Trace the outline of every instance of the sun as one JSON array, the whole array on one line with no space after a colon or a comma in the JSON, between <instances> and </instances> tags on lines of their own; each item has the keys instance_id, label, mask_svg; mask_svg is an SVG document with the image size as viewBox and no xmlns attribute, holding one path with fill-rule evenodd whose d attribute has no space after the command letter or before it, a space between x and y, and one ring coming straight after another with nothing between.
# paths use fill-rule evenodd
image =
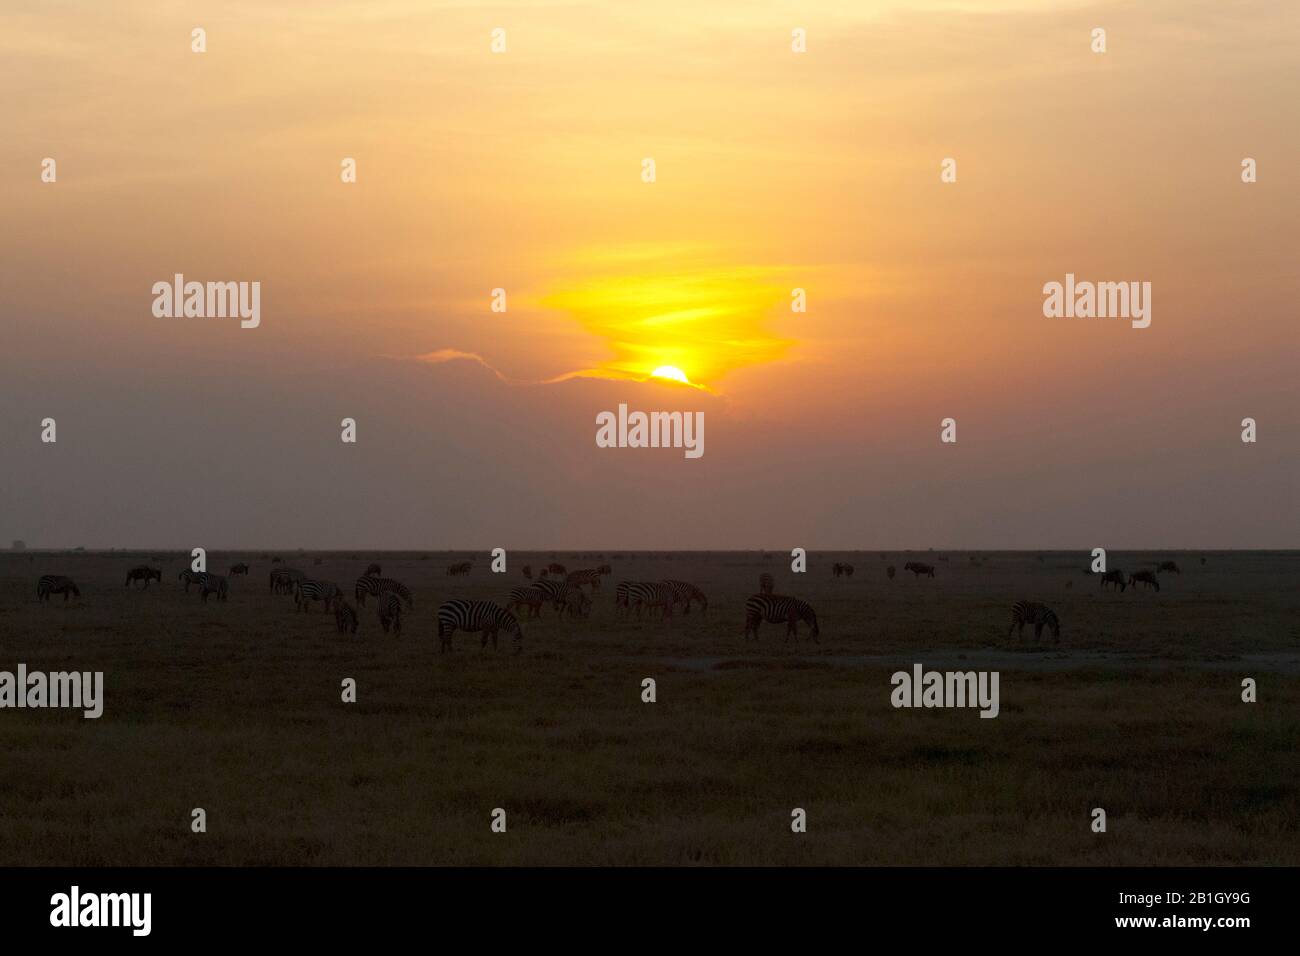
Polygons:
<instances>
[{"instance_id":1,"label":"sun","mask_svg":"<svg viewBox=\"0 0 1300 956\"><path fill-rule=\"evenodd\" d=\"M665 365L657 368L651 373L652 377L667 379L690 385L689 380L684 372L675 366Z\"/></svg>"}]
</instances>

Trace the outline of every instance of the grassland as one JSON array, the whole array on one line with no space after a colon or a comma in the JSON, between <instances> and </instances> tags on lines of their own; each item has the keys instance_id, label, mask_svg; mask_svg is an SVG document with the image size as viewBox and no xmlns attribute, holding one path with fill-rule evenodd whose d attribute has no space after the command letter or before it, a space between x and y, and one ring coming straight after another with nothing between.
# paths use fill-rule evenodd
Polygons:
<instances>
[{"instance_id":1,"label":"grassland","mask_svg":"<svg viewBox=\"0 0 1300 956\"><path fill-rule=\"evenodd\" d=\"M444 576L445 565L462 554L283 553L288 563L347 587L371 559L415 590L415 610L399 640L382 634L368 606L357 637L340 636L325 613L295 614L292 599L267 593L268 560L258 552L210 555L214 570L249 559L253 575L234 579L229 602L203 604L176 583L181 554L123 553L0 555L0 669L104 670L105 716L91 721L71 711L0 710L0 865L265 864L979 864L1300 864L1300 553L1112 554L1110 564L1134 570L1170 556L1183 567L1157 592L1101 593L1079 553L813 554L807 574L791 575L787 557L734 553L606 556L617 579L684 578L712 596L709 612L667 621L620 619L607 583L589 620L527 622L524 654L484 651L462 634L452 655L439 655L432 617L438 602L452 596L500 597L551 555L511 553L509 573L493 576L482 553L469 579ZM929 667L1000 670L1001 716L981 721L973 710L893 710L888 676L917 660ZM743 641L743 602L764 570L819 610L821 643L786 643L781 629L765 624L756 643ZM1059 646L1007 638L1010 602L1024 597L1053 605L1064 623ZM51 571L76 578L82 598L38 605L35 578ZM158 556L165 580L143 592L122 587L126 568ZM914 580L901 566L913 558L937 564L937 578ZM1258 679L1260 703L1241 703L1240 680ZM807 809L809 832L790 833L791 808ZM1091 808L1107 809L1108 833L1089 831ZM208 833L190 833L191 808L207 810ZM505 807L509 832L490 833L489 814ZM340 681L357 680L358 703L341 703ZM641 680L656 679L658 702L641 703ZM834 560L854 563L852 579L832 578ZM557 554L571 568L599 562Z\"/></svg>"}]
</instances>

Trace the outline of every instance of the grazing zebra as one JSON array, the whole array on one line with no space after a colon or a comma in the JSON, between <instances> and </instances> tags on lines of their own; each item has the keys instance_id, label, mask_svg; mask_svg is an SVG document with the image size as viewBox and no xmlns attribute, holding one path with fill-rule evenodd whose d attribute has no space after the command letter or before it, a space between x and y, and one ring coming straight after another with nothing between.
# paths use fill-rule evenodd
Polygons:
<instances>
[{"instance_id":1,"label":"grazing zebra","mask_svg":"<svg viewBox=\"0 0 1300 956\"><path fill-rule=\"evenodd\" d=\"M771 574L765 572L760 575L759 582L759 593L769 595L773 593L774 589L774 580Z\"/></svg>"},{"instance_id":2,"label":"grazing zebra","mask_svg":"<svg viewBox=\"0 0 1300 956\"><path fill-rule=\"evenodd\" d=\"M143 580L144 584L144 589L147 589L151 580L156 580L161 586L161 570L142 565L131 569L127 574L124 586L130 586L134 581Z\"/></svg>"},{"instance_id":3,"label":"grazing zebra","mask_svg":"<svg viewBox=\"0 0 1300 956\"><path fill-rule=\"evenodd\" d=\"M394 592L405 602L408 609L413 609L413 597L408 587L393 579L375 577L367 575L357 579L355 586L355 597L359 604L364 606L366 594L378 597L385 593Z\"/></svg>"},{"instance_id":4,"label":"grazing zebra","mask_svg":"<svg viewBox=\"0 0 1300 956\"><path fill-rule=\"evenodd\" d=\"M449 576L461 576L469 574L472 568L472 562L468 561L463 561L448 565L445 573Z\"/></svg>"},{"instance_id":5,"label":"grazing zebra","mask_svg":"<svg viewBox=\"0 0 1300 956\"><path fill-rule=\"evenodd\" d=\"M1056 613L1046 606L1035 602L1019 601L1012 606L1012 618L1008 633L1009 638L1013 629L1019 629L1018 638L1022 638L1025 624L1034 625L1034 635L1035 641L1041 640L1042 629L1046 626L1051 630L1055 641L1060 642L1060 625Z\"/></svg>"},{"instance_id":6,"label":"grazing zebra","mask_svg":"<svg viewBox=\"0 0 1300 956\"><path fill-rule=\"evenodd\" d=\"M185 591L188 595L190 585L194 583L200 583L202 574L201 572L196 572L188 568L181 571L178 576L178 580L185 582Z\"/></svg>"},{"instance_id":7,"label":"grazing zebra","mask_svg":"<svg viewBox=\"0 0 1300 956\"><path fill-rule=\"evenodd\" d=\"M271 593L293 593L297 583L305 578L304 573L297 569L285 568L272 569L269 578Z\"/></svg>"},{"instance_id":8,"label":"grazing zebra","mask_svg":"<svg viewBox=\"0 0 1300 956\"><path fill-rule=\"evenodd\" d=\"M303 579L298 582L294 593L295 603L299 610L309 613L311 601L323 601L326 612L330 611L334 600L342 596L342 592L337 586L330 582L308 579Z\"/></svg>"},{"instance_id":9,"label":"grazing zebra","mask_svg":"<svg viewBox=\"0 0 1300 956\"><path fill-rule=\"evenodd\" d=\"M404 612L402 598L395 592L385 592L377 596L377 613L384 633L389 633L390 627L395 637L400 637L402 618Z\"/></svg>"},{"instance_id":10,"label":"grazing zebra","mask_svg":"<svg viewBox=\"0 0 1300 956\"><path fill-rule=\"evenodd\" d=\"M630 590L633 582L625 581L621 581L616 585L615 592L615 604L616 608L621 609L625 617L630 610Z\"/></svg>"},{"instance_id":11,"label":"grazing zebra","mask_svg":"<svg viewBox=\"0 0 1300 956\"><path fill-rule=\"evenodd\" d=\"M51 594L63 594L66 603L70 596L80 596L80 591L73 581L69 577L58 575L44 575L39 579L37 587L38 601L48 601Z\"/></svg>"},{"instance_id":12,"label":"grazing zebra","mask_svg":"<svg viewBox=\"0 0 1300 956\"><path fill-rule=\"evenodd\" d=\"M645 582L631 583L629 590L629 604L636 609L638 620L644 608L660 608L664 617L672 617L674 604L676 600L674 589L670 584L662 582L653 583Z\"/></svg>"},{"instance_id":13,"label":"grazing zebra","mask_svg":"<svg viewBox=\"0 0 1300 956\"><path fill-rule=\"evenodd\" d=\"M702 612L707 613L708 605L707 596L697 587L689 583L677 580L665 580L663 583L671 587L674 593L674 601L682 603L684 607L683 614L689 614L692 601L699 602Z\"/></svg>"},{"instance_id":14,"label":"grazing zebra","mask_svg":"<svg viewBox=\"0 0 1300 956\"><path fill-rule=\"evenodd\" d=\"M886 569L887 577L891 580L895 579L896 573L896 569L894 565L889 565Z\"/></svg>"},{"instance_id":15,"label":"grazing zebra","mask_svg":"<svg viewBox=\"0 0 1300 956\"><path fill-rule=\"evenodd\" d=\"M248 564L242 562L234 565L229 569L229 576L240 576L238 575L248 576L250 568Z\"/></svg>"},{"instance_id":16,"label":"grazing zebra","mask_svg":"<svg viewBox=\"0 0 1300 956\"><path fill-rule=\"evenodd\" d=\"M553 575L565 575L567 571L564 565L552 562L548 565L546 570Z\"/></svg>"},{"instance_id":17,"label":"grazing zebra","mask_svg":"<svg viewBox=\"0 0 1300 956\"><path fill-rule=\"evenodd\" d=\"M1128 584L1136 589L1136 586L1138 582L1145 584L1148 588L1153 587L1158 593L1160 590L1160 585L1156 574L1150 571L1140 570L1130 576Z\"/></svg>"},{"instance_id":18,"label":"grazing zebra","mask_svg":"<svg viewBox=\"0 0 1300 956\"><path fill-rule=\"evenodd\" d=\"M534 586L516 587L511 590L507 607L513 612L518 610L522 604L529 608L528 618L540 617L541 606L549 599L548 593L541 588Z\"/></svg>"},{"instance_id":19,"label":"grazing zebra","mask_svg":"<svg viewBox=\"0 0 1300 956\"><path fill-rule=\"evenodd\" d=\"M335 612L336 627L339 633L347 633L356 634L359 622L356 609L341 596L335 605Z\"/></svg>"},{"instance_id":20,"label":"grazing zebra","mask_svg":"<svg viewBox=\"0 0 1300 956\"><path fill-rule=\"evenodd\" d=\"M931 565L920 562L907 562L904 566L904 570L908 570L913 572L915 577L918 578L923 574L931 578L935 578L935 568Z\"/></svg>"},{"instance_id":21,"label":"grazing zebra","mask_svg":"<svg viewBox=\"0 0 1300 956\"><path fill-rule=\"evenodd\" d=\"M810 625L810 636L813 641L819 642L819 627L814 610L808 603L792 597L758 594L750 597L746 603L745 636L747 640L751 635L757 641L759 624L763 621L774 624L783 622L787 624L786 641L792 636L798 637L797 624L801 620Z\"/></svg>"},{"instance_id":22,"label":"grazing zebra","mask_svg":"<svg viewBox=\"0 0 1300 956\"><path fill-rule=\"evenodd\" d=\"M226 577L214 573L204 572L197 575L197 580L200 590L201 602L206 603L210 593L216 593L218 601L228 601L228 582Z\"/></svg>"},{"instance_id":23,"label":"grazing zebra","mask_svg":"<svg viewBox=\"0 0 1300 956\"><path fill-rule=\"evenodd\" d=\"M452 650L452 636L456 630L471 632L482 632L482 649L486 647L490 637L495 650L498 645L498 633L503 630L514 637L516 653L522 652L523 632L516 618L509 612L493 602L462 599L454 599L441 605L437 612L440 653Z\"/></svg>"},{"instance_id":24,"label":"grazing zebra","mask_svg":"<svg viewBox=\"0 0 1300 956\"><path fill-rule=\"evenodd\" d=\"M1101 575L1101 588L1103 591L1108 583L1116 585L1121 594L1127 587L1125 575L1123 571L1119 569L1114 569L1106 572Z\"/></svg>"},{"instance_id":25,"label":"grazing zebra","mask_svg":"<svg viewBox=\"0 0 1300 956\"><path fill-rule=\"evenodd\" d=\"M566 576L566 582L576 587L580 587L585 584L590 584L593 592L600 589L600 571L593 569L574 570Z\"/></svg>"},{"instance_id":26,"label":"grazing zebra","mask_svg":"<svg viewBox=\"0 0 1300 956\"><path fill-rule=\"evenodd\" d=\"M1169 560L1160 563L1157 572L1168 572L1177 574L1181 574L1181 570L1176 562Z\"/></svg>"},{"instance_id":27,"label":"grazing zebra","mask_svg":"<svg viewBox=\"0 0 1300 956\"><path fill-rule=\"evenodd\" d=\"M370 577L378 577L382 576L382 571L380 565L377 563L372 563L368 565L363 576Z\"/></svg>"}]
</instances>

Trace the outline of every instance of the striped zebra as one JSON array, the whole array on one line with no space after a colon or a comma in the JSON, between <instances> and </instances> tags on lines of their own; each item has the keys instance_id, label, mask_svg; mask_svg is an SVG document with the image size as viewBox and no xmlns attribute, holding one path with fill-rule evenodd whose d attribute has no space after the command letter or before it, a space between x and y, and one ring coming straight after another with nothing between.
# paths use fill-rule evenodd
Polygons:
<instances>
[{"instance_id":1,"label":"striped zebra","mask_svg":"<svg viewBox=\"0 0 1300 956\"><path fill-rule=\"evenodd\" d=\"M282 594L292 594L298 582L305 579L304 573L300 570L289 568L277 568L270 572L269 581L271 593Z\"/></svg>"},{"instance_id":2,"label":"striped zebra","mask_svg":"<svg viewBox=\"0 0 1300 956\"><path fill-rule=\"evenodd\" d=\"M143 580L144 584L143 590L148 588L150 580L156 580L161 586L161 570L142 565L131 569L127 573L124 586L130 586L134 581Z\"/></svg>"},{"instance_id":3,"label":"striped zebra","mask_svg":"<svg viewBox=\"0 0 1300 956\"><path fill-rule=\"evenodd\" d=\"M189 588L191 584L200 583L202 572L196 572L188 568L181 571L178 575L178 580L184 582L185 586L185 593L189 593Z\"/></svg>"},{"instance_id":4,"label":"striped zebra","mask_svg":"<svg viewBox=\"0 0 1300 956\"><path fill-rule=\"evenodd\" d=\"M592 604L591 598L576 585L549 579L540 579L533 585L543 591L552 602L556 611L562 613L567 610L571 617L588 617Z\"/></svg>"},{"instance_id":5,"label":"striped zebra","mask_svg":"<svg viewBox=\"0 0 1300 956\"><path fill-rule=\"evenodd\" d=\"M357 579L355 586L355 599L364 607L366 595L378 597L385 593L396 593L404 602L408 609L413 609L413 597L410 590L403 584L393 579L377 577L367 575Z\"/></svg>"},{"instance_id":6,"label":"striped zebra","mask_svg":"<svg viewBox=\"0 0 1300 956\"><path fill-rule=\"evenodd\" d=\"M635 582L629 585L629 606L635 609L639 620L644 609L660 608L664 617L672 617L674 604L676 600L675 592L671 585L661 582Z\"/></svg>"},{"instance_id":7,"label":"striped zebra","mask_svg":"<svg viewBox=\"0 0 1300 956\"><path fill-rule=\"evenodd\" d=\"M299 610L310 612L310 604L314 601L322 601L327 612L331 610L333 601L343 595L340 589L334 584L330 582L308 579L304 579L298 582L294 593L295 603Z\"/></svg>"},{"instance_id":8,"label":"striped zebra","mask_svg":"<svg viewBox=\"0 0 1300 956\"><path fill-rule=\"evenodd\" d=\"M590 584L593 591L599 590L601 573L595 569L583 569L567 573L566 582L576 587L580 587L583 585Z\"/></svg>"},{"instance_id":9,"label":"striped zebra","mask_svg":"<svg viewBox=\"0 0 1300 956\"><path fill-rule=\"evenodd\" d=\"M1153 587L1158 593L1160 590L1160 584L1156 574L1150 571L1144 570L1140 570L1130 576L1128 582L1129 586L1136 588L1137 583L1143 583L1149 588Z\"/></svg>"},{"instance_id":10,"label":"striped zebra","mask_svg":"<svg viewBox=\"0 0 1300 956\"><path fill-rule=\"evenodd\" d=\"M757 641L759 624L763 621L774 624L787 623L786 641L792 636L798 638L797 623L802 620L810 626L810 636L813 641L819 642L819 627L814 610L808 603L792 597L758 594L750 597L746 603L745 636L747 640L751 635Z\"/></svg>"},{"instance_id":11,"label":"striped zebra","mask_svg":"<svg viewBox=\"0 0 1300 956\"><path fill-rule=\"evenodd\" d=\"M37 589L38 601L48 601L52 594L63 594L66 603L70 596L80 596L80 591L71 578L59 575L44 575L38 581Z\"/></svg>"},{"instance_id":12,"label":"striped zebra","mask_svg":"<svg viewBox=\"0 0 1300 956\"><path fill-rule=\"evenodd\" d=\"M1043 604L1025 601L1018 601L1013 605L1011 624L1008 631L1008 637L1018 628L1017 638L1023 638L1023 631L1026 624L1033 624L1035 641L1040 640L1044 626L1050 629L1056 642L1060 640L1060 625L1056 613Z\"/></svg>"},{"instance_id":13,"label":"striped zebra","mask_svg":"<svg viewBox=\"0 0 1300 956\"><path fill-rule=\"evenodd\" d=\"M1158 573L1170 572L1169 573L1181 574L1181 571L1177 563L1171 560L1167 560L1160 563L1157 569Z\"/></svg>"},{"instance_id":14,"label":"striped zebra","mask_svg":"<svg viewBox=\"0 0 1300 956\"><path fill-rule=\"evenodd\" d=\"M203 572L197 575L197 583L200 589L201 602L206 603L210 593L216 593L218 601L228 601L228 582L226 577L211 572Z\"/></svg>"},{"instance_id":15,"label":"striped zebra","mask_svg":"<svg viewBox=\"0 0 1300 956\"><path fill-rule=\"evenodd\" d=\"M242 562L234 565L229 569L229 576L246 576L249 574L250 566L246 563Z\"/></svg>"},{"instance_id":16,"label":"striped zebra","mask_svg":"<svg viewBox=\"0 0 1300 956\"><path fill-rule=\"evenodd\" d=\"M771 574L765 572L760 575L759 582L759 593L769 595L773 593L774 589L774 580Z\"/></svg>"},{"instance_id":17,"label":"striped zebra","mask_svg":"<svg viewBox=\"0 0 1300 956\"><path fill-rule=\"evenodd\" d=\"M683 614L689 614L692 602L698 602L703 613L707 613L708 607L708 600L706 595L696 586L687 582L672 579L661 582L673 588L675 602L683 604Z\"/></svg>"},{"instance_id":18,"label":"striped zebra","mask_svg":"<svg viewBox=\"0 0 1300 956\"><path fill-rule=\"evenodd\" d=\"M529 608L528 618L540 617L541 606L550 599L546 591L536 586L522 586L512 588L507 606L512 612L517 612L521 605Z\"/></svg>"},{"instance_id":19,"label":"striped zebra","mask_svg":"<svg viewBox=\"0 0 1300 956\"><path fill-rule=\"evenodd\" d=\"M369 577L378 577L382 576L382 571L380 565L376 563L369 564L364 573L364 576Z\"/></svg>"},{"instance_id":20,"label":"striped zebra","mask_svg":"<svg viewBox=\"0 0 1300 956\"><path fill-rule=\"evenodd\" d=\"M395 637L400 637L402 620L404 609L402 598L395 592L390 591L377 595L376 603L378 617L384 633L389 633L390 627Z\"/></svg>"},{"instance_id":21,"label":"striped zebra","mask_svg":"<svg viewBox=\"0 0 1300 956\"><path fill-rule=\"evenodd\" d=\"M341 634L345 633L356 634L359 622L356 610L345 598L341 598L336 602L334 611L337 631Z\"/></svg>"},{"instance_id":22,"label":"striped zebra","mask_svg":"<svg viewBox=\"0 0 1300 956\"><path fill-rule=\"evenodd\" d=\"M935 578L935 568L931 565L921 562L907 562L904 566L904 571L912 571L917 579L923 574L931 578Z\"/></svg>"},{"instance_id":23,"label":"striped zebra","mask_svg":"<svg viewBox=\"0 0 1300 956\"><path fill-rule=\"evenodd\" d=\"M622 610L624 617L630 610L630 590L633 582L625 581L621 581L616 585L615 592L615 607Z\"/></svg>"},{"instance_id":24,"label":"striped zebra","mask_svg":"<svg viewBox=\"0 0 1300 956\"><path fill-rule=\"evenodd\" d=\"M472 568L472 562L468 561L463 561L448 565L445 573L449 576L459 576L468 575Z\"/></svg>"},{"instance_id":25,"label":"striped zebra","mask_svg":"<svg viewBox=\"0 0 1300 956\"><path fill-rule=\"evenodd\" d=\"M482 632L482 646L485 650L489 637L495 650L498 645L498 635L501 630L513 636L517 654L522 651L523 632L516 618L508 611L491 601L479 601L464 599L454 599L441 605L437 611L438 631L441 652L452 650L452 635L458 630L469 632Z\"/></svg>"},{"instance_id":26,"label":"striped zebra","mask_svg":"<svg viewBox=\"0 0 1300 956\"><path fill-rule=\"evenodd\" d=\"M1121 593L1126 589L1127 584L1125 574L1120 568L1104 572L1101 576L1101 584L1100 586L1103 591L1108 583L1115 585Z\"/></svg>"}]
</instances>

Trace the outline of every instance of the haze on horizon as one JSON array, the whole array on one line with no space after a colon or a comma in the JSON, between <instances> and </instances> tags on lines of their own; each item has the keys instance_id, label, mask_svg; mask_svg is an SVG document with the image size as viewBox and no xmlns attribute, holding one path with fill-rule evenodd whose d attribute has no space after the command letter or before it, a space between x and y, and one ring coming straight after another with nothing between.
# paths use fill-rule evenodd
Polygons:
<instances>
[{"instance_id":1,"label":"haze on horizon","mask_svg":"<svg viewBox=\"0 0 1300 956\"><path fill-rule=\"evenodd\" d=\"M1298 433L1296 244L1300 6L1286 0L1252 0L1227 10L1210 0L749 3L428 3L415 0L101 4L86 1L0 11L0 77L11 94L0 108L0 328L0 546L104 548L673 550L820 549L1274 549L1296 547ZM594 416L618 407L706 411L706 453L696 461L670 450L597 449ZM1043 318L1041 287L1066 276L1153 283L1153 324ZM150 287L179 273L195 280L262 282L262 327L221 320L153 318ZM660 365L680 368L699 389L644 379ZM341 418L357 419L358 444L339 442ZM957 419L958 443L939 443L940 420ZM1258 420L1258 444L1238 440L1243 417ZM357 158L358 182L340 183L341 158ZM1089 51L1092 27L1107 29L1108 53ZM794 26L808 30L808 53L790 53ZM58 160L58 183L40 182L42 158ZM208 53L189 52L193 27L207 30ZM940 183L940 162L957 158L958 182ZM58 443L40 443L43 418L57 419ZM791 289L807 290L808 312L790 313ZM1245 156L1258 161L1259 182L1240 182ZM489 52L494 27L507 30L507 53ZM508 312L490 311L492 289L507 289ZM655 158L657 182L640 181L642 158Z\"/></svg>"}]
</instances>

